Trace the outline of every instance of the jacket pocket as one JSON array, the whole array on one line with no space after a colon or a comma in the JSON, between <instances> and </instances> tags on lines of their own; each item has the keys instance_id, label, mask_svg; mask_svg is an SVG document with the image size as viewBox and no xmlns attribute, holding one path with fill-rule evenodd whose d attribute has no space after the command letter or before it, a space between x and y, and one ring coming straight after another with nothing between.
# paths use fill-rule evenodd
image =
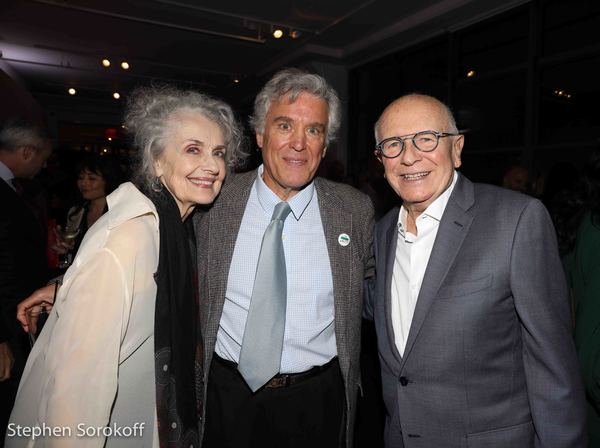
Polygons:
<instances>
[{"instance_id":1,"label":"jacket pocket","mask_svg":"<svg viewBox=\"0 0 600 448\"><path fill-rule=\"evenodd\" d=\"M468 448L491 448L522 447L531 447L534 443L534 430L532 420L528 422L502 428L482 432L467 434L467 444Z\"/></svg>"},{"instance_id":2,"label":"jacket pocket","mask_svg":"<svg viewBox=\"0 0 600 448\"><path fill-rule=\"evenodd\" d=\"M438 298L447 298L464 296L472 294L488 288L492 285L492 274L489 274L481 278L453 284L443 285L440 289L437 295Z\"/></svg>"}]
</instances>

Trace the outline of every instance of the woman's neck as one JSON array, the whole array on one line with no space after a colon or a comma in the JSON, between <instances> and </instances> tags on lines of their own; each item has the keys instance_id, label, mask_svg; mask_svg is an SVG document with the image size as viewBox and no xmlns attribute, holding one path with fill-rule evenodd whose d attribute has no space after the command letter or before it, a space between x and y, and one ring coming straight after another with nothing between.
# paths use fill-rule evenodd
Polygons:
<instances>
[{"instance_id":1,"label":"woman's neck","mask_svg":"<svg viewBox=\"0 0 600 448\"><path fill-rule=\"evenodd\" d=\"M101 197L93 200L89 202L87 216L87 223L89 228L103 213L106 206L106 196Z\"/></svg>"}]
</instances>

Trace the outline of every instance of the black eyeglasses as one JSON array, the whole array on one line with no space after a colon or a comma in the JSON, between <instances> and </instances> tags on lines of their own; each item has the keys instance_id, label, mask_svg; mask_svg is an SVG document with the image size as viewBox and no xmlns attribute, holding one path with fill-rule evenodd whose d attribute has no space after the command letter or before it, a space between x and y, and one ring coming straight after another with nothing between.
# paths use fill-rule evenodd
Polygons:
<instances>
[{"instance_id":1,"label":"black eyeglasses","mask_svg":"<svg viewBox=\"0 0 600 448\"><path fill-rule=\"evenodd\" d=\"M453 133L439 132L427 130L416 133L414 135L390 137L383 140L376 145L376 152L377 154L387 158L394 158L399 156L404 149L406 140L411 140L416 149L422 152L431 152L435 150L439 143L439 139L444 137L461 135L458 133Z\"/></svg>"}]
</instances>

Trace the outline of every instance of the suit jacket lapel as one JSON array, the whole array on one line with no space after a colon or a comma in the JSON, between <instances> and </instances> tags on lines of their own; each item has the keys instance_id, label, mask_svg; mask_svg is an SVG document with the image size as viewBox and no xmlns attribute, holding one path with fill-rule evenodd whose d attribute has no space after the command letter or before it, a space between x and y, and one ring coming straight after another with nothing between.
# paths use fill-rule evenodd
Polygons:
<instances>
[{"instance_id":1,"label":"suit jacket lapel","mask_svg":"<svg viewBox=\"0 0 600 448\"><path fill-rule=\"evenodd\" d=\"M473 217L469 210L474 202L474 189L472 183L459 174L457 182L448 202L440 223L438 231L425 273L418 298L405 349L402 365L405 363L419 334L423 323L441 285L456 257L472 222Z\"/></svg>"},{"instance_id":2,"label":"suit jacket lapel","mask_svg":"<svg viewBox=\"0 0 600 448\"><path fill-rule=\"evenodd\" d=\"M314 182L318 197L320 211L330 263L333 283L335 331L339 359L341 364L350 359L349 348L346 343L348 330L347 325L351 311L352 304L348 299L352 268L352 240L348 246L343 246L337 242L339 235L345 233L352 238L353 232L352 214L346 211L336 193L317 177Z\"/></svg>"},{"instance_id":3,"label":"suit jacket lapel","mask_svg":"<svg viewBox=\"0 0 600 448\"><path fill-rule=\"evenodd\" d=\"M389 338L389 342L391 350L395 357L397 362L400 363L402 358L397 350L391 316L391 303L392 297L391 290L398 236L397 223L399 208L394 215L395 219L391 219L385 232L385 238L383 247L385 255L385 290L384 301L387 331Z\"/></svg>"}]
</instances>

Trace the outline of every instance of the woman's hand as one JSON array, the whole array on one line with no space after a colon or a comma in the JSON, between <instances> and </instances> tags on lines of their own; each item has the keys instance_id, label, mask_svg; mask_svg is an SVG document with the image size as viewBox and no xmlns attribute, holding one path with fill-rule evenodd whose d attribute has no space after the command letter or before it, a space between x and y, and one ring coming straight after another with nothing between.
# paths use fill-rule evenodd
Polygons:
<instances>
[{"instance_id":1,"label":"woman's hand","mask_svg":"<svg viewBox=\"0 0 600 448\"><path fill-rule=\"evenodd\" d=\"M48 311L52 308L56 291L58 288L58 283L53 283L37 290L27 298L18 304L17 309L17 319L21 324L25 332L31 332L35 333L37 329L37 323L38 317L42 309Z\"/></svg>"},{"instance_id":2,"label":"woman's hand","mask_svg":"<svg viewBox=\"0 0 600 448\"><path fill-rule=\"evenodd\" d=\"M14 357L7 341L0 344L0 382L9 379L11 375L11 371L14 364Z\"/></svg>"}]
</instances>

